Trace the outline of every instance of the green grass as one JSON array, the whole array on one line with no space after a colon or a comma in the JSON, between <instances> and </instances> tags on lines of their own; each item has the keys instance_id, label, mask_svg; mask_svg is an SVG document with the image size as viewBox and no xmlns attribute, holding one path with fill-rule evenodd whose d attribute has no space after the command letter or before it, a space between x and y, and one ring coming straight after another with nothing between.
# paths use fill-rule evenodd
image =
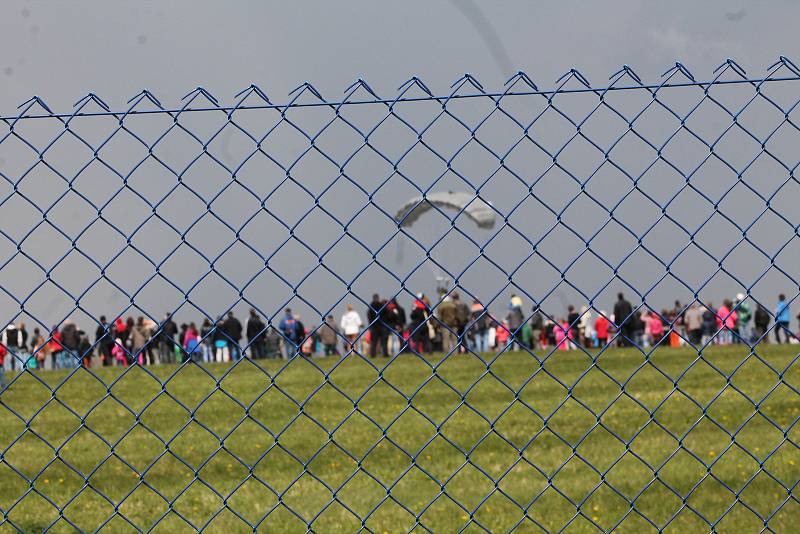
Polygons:
<instances>
[{"instance_id":1,"label":"green grass","mask_svg":"<svg viewBox=\"0 0 800 534\"><path fill-rule=\"evenodd\" d=\"M632 349L603 352L595 364L585 354L558 352L541 365L527 353L505 353L489 365L470 355L431 360L436 370L413 355L373 362L379 371L358 358L294 361L277 373L286 362L241 362L232 369L228 366L131 368L120 378L121 369L80 370L65 381L66 372L47 372L36 375L56 389L54 394L33 377L24 373L0 397L0 507L8 516L1 529L39 531L52 523L55 531L73 531L65 518L82 530L132 531L133 527L168 532L192 530L186 521L218 531L241 532L252 530L245 521L270 531L354 531L364 526L375 532L482 530L540 531L536 523L549 530L592 531L616 526L625 531L653 530L645 518L674 532L709 530L705 518L722 531L740 532L763 529L765 517L774 531L791 531L800 521L797 492L787 492L800 478L797 419L800 414L800 396L787 386L800 388L800 364L792 365L796 347L762 346L757 355L784 374L783 381L763 363L740 348L713 348L704 353L705 363L689 350L659 349L647 360Z\"/></svg>"}]
</instances>

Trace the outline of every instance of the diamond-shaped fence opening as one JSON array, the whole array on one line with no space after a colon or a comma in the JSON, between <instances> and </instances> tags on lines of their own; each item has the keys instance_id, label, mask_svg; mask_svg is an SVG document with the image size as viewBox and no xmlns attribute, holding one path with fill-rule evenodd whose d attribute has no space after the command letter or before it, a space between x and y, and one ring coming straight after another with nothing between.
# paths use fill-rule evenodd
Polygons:
<instances>
[{"instance_id":1,"label":"diamond-shaped fence opening","mask_svg":"<svg viewBox=\"0 0 800 534\"><path fill-rule=\"evenodd\" d=\"M439 96L414 77L385 99L360 79L339 99L327 99L306 82L281 103L251 85L227 105L199 87L178 106L163 104L146 90L117 110L90 93L66 113L53 112L37 96L0 119L0 498L0 525L13 530L287 530L312 531L599 530L789 530L798 520L800 381L797 361L798 237L796 155L799 69L783 56L762 78L750 78L730 59L708 81L697 81L681 63L649 85L627 66L598 87L572 69L551 89L539 89L525 73L517 73L501 91L491 92L468 74Z\"/></svg>"}]
</instances>

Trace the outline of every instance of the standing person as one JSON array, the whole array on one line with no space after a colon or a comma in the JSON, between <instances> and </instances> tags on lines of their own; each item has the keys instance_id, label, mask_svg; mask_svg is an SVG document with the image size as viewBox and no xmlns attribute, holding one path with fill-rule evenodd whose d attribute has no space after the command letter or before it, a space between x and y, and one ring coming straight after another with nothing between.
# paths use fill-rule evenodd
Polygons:
<instances>
[{"instance_id":1,"label":"standing person","mask_svg":"<svg viewBox=\"0 0 800 534\"><path fill-rule=\"evenodd\" d=\"M690 343L696 346L701 343L703 331L702 329L703 323L703 315L699 305L696 301L690 307L685 313L683 319L684 324Z\"/></svg>"},{"instance_id":2,"label":"standing person","mask_svg":"<svg viewBox=\"0 0 800 534\"><path fill-rule=\"evenodd\" d=\"M538 350L541 346L542 333L544 326L544 322L543 315L538 304L533 306L532 310L532 314L529 322L531 330L531 350Z\"/></svg>"},{"instance_id":3,"label":"standing person","mask_svg":"<svg viewBox=\"0 0 800 534\"><path fill-rule=\"evenodd\" d=\"M188 331L188 323L182 323L179 328L179 334L178 341L181 349L185 349L186 345L186 339Z\"/></svg>"},{"instance_id":4,"label":"standing person","mask_svg":"<svg viewBox=\"0 0 800 534\"><path fill-rule=\"evenodd\" d=\"M122 317L118 317L114 323L115 344L112 348L112 356L117 364L122 363L122 362L118 357L121 348L123 353L124 354L128 346L128 338L130 334L130 330L127 324ZM118 348L115 355L114 347Z\"/></svg>"},{"instance_id":5,"label":"standing person","mask_svg":"<svg viewBox=\"0 0 800 534\"><path fill-rule=\"evenodd\" d=\"M10 363L10 370L15 371L16 361L20 360L20 367L24 366L24 359L22 359L22 351L23 341L22 332L11 322L3 331L0 337L0 342L6 349Z\"/></svg>"},{"instance_id":6,"label":"standing person","mask_svg":"<svg viewBox=\"0 0 800 534\"><path fill-rule=\"evenodd\" d=\"M435 334L433 326L429 320L430 314L430 309L425 302L423 293L419 293L413 304L412 310L410 314L410 341L413 350L419 354L423 354L430 351L430 344Z\"/></svg>"},{"instance_id":7,"label":"standing person","mask_svg":"<svg viewBox=\"0 0 800 534\"><path fill-rule=\"evenodd\" d=\"M86 332L79 328L78 333L79 344L78 345L78 352L80 356L80 364L86 368L91 368L91 359L93 354L92 345Z\"/></svg>"},{"instance_id":8,"label":"standing person","mask_svg":"<svg viewBox=\"0 0 800 534\"><path fill-rule=\"evenodd\" d=\"M459 298L458 294L454 292L453 294L444 297L437 310L438 318L442 326L442 350L445 354L449 354L458 348L458 341L459 323L455 301Z\"/></svg>"},{"instance_id":9,"label":"standing person","mask_svg":"<svg viewBox=\"0 0 800 534\"><path fill-rule=\"evenodd\" d=\"M61 335L57 325L52 328L50 335L50 339L47 345L51 360L51 369L53 370L61 368L62 359L61 354L63 347L61 344Z\"/></svg>"},{"instance_id":10,"label":"standing person","mask_svg":"<svg viewBox=\"0 0 800 534\"><path fill-rule=\"evenodd\" d=\"M403 337L406 321L406 315L405 311L397 302L394 297L387 304L387 323L390 328L388 339L388 350L391 355L395 355L399 354L403 346L404 336Z\"/></svg>"},{"instance_id":11,"label":"standing person","mask_svg":"<svg viewBox=\"0 0 800 534\"><path fill-rule=\"evenodd\" d=\"M669 346L675 348L681 346L683 340L681 336L686 334L683 323L684 315L683 308L678 300L676 300L672 309L662 316L667 320L667 324L665 324L665 330L669 337Z\"/></svg>"},{"instance_id":12,"label":"standing person","mask_svg":"<svg viewBox=\"0 0 800 534\"><path fill-rule=\"evenodd\" d=\"M109 366L112 362L112 358L111 351L113 347L114 333L105 316L101 316L100 320L95 332L95 343L98 349L98 353L100 357L102 366Z\"/></svg>"},{"instance_id":13,"label":"standing person","mask_svg":"<svg viewBox=\"0 0 800 534\"><path fill-rule=\"evenodd\" d=\"M517 341L517 336L521 336L521 327L524 321L524 315L522 311L523 302L521 298L515 294L512 294L508 304L507 325L506 325L511 337L508 343L509 347L509 350L515 350L519 343Z\"/></svg>"},{"instance_id":14,"label":"standing person","mask_svg":"<svg viewBox=\"0 0 800 534\"><path fill-rule=\"evenodd\" d=\"M35 359L31 357L31 353L28 350L28 334L26 327L24 323L20 322L17 328L21 335L20 360L22 363L23 368L30 366L35 368Z\"/></svg>"},{"instance_id":15,"label":"standing person","mask_svg":"<svg viewBox=\"0 0 800 534\"><path fill-rule=\"evenodd\" d=\"M640 309L633 313L632 319L630 321L629 319L632 343L638 346L643 346L646 344L648 337L648 333L646 329L649 323L645 323L644 318L646 312L643 313Z\"/></svg>"},{"instance_id":16,"label":"standing person","mask_svg":"<svg viewBox=\"0 0 800 534\"><path fill-rule=\"evenodd\" d=\"M633 331L635 327L632 315L632 305L624 297L623 293L620 292L613 311L614 315L615 327L620 334L619 339L619 343L621 347L627 347L631 346L633 339Z\"/></svg>"},{"instance_id":17,"label":"standing person","mask_svg":"<svg viewBox=\"0 0 800 534\"><path fill-rule=\"evenodd\" d=\"M717 314L712 302L708 304L702 314L702 344L707 345L712 341L717 330Z\"/></svg>"},{"instance_id":18,"label":"standing person","mask_svg":"<svg viewBox=\"0 0 800 534\"><path fill-rule=\"evenodd\" d=\"M737 343L744 343L749 344L752 340L749 323L752 317L752 312L750 306L743 293L737 293L734 308L737 313L737 318L734 333L735 331L735 337L734 341Z\"/></svg>"},{"instance_id":19,"label":"standing person","mask_svg":"<svg viewBox=\"0 0 800 534\"><path fill-rule=\"evenodd\" d=\"M229 311L226 319L224 323L224 329L229 338L229 341L231 345L231 357L233 361L237 361L241 356L240 342L242 338L243 328L242 324L234 315L233 311Z\"/></svg>"},{"instance_id":20,"label":"standing person","mask_svg":"<svg viewBox=\"0 0 800 534\"><path fill-rule=\"evenodd\" d=\"M363 324L362 320L351 304L347 304L346 308L346 312L342 317L340 323L340 327L347 341L345 348L346 353L356 351L356 341L361 331Z\"/></svg>"},{"instance_id":21,"label":"standing person","mask_svg":"<svg viewBox=\"0 0 800 534\"><path fill-rule=\"evenodd\" d=\"M606 316L606 311L601 311L598 317L595 321L594 327L596 334L598 345L600 349L604 349L608 343L609 331L609 322Z\"/></svg>"},{"instance_id":22,"label":"standing person","mask_svg":"<svg viewBox=\"0 0 800 534\"><path fill-rule=\"evenodd\" d=\"M247 338L251 357L254 359L261 359L265 357L264 335L265 325L257 313L255 309L250 309L249 316L246 323L245 328Z\"/></svg>"},{"instance_id":23,"label":"standing person","mask_svg":"<svg viewBox=\"0 0 800 534\"><path fill-rule=\"evenodd\" d=\"M480 355L489 352L489 329L491 324L491 320L488 313L484 307L479 301L475 300L471 307L470 330L472 337L472 350Z\"/></svg>"},{"instance_id":24,"label":"standing person","mask_svg":"<svg viewBox=\"0 0 800 534\"><path fill-rule=\"evenodd\" d=\"M226 363L230 361L230 357L229 340L224 328L224 321L221 316L215 323L213 329L214 351L214 361L218 363Z\"/></svg>"},{"instance_id":25,"label":"standing person","mask_svg":"<svg viewBox=\"0 0 800 534\"><path fill-rule=\"evenodd\" d=\"M655 347L661 345L667 345L669 341L665 341L665 333L666 331L664 322L664 318L669 313L665 308L660 315L655 311L650 311L650 331L652 338L652 346Z\"/></svg>"},{"instance_id":26,"label":"standing person","mask_svg":"<svg viewBox=\"0 0 800 534\"><path fill-rule=\"evenodd\" d=\"M555 337L555 350L569 350L569 341L568 336L570 333L569 325L566 319L557 319L554 329Z\"/></svg>"},{"instance_id":27,"label":"standing person","mask_svg":"<svg viewBox=\"0 0 800 534\"><path fill-rule=\"evenodd\" d=\"M754 341L760 342L769 343L767 332L771 320L769 312L763 305L759 303L754 314L754 324L755 330Z\"/></svg>"},{"instance_id":28,"label":"standing person","mask_svg":"<svg viewBox=\"0 0 800 534\"><path fill-rule=\"evenodd\" d=\"M583 305L580 310L579 328L578 328L580 335L577 342L582 346L588 348L593 346L596 335L593 327L595 322L593 316L592 310L587 306Z\"/></svg>"},{"instance_id":29,"label":"standing person","mask_svg":"<svg viewBox=\"0 0 800 534\"><path fill-rule=\"evenodd\" d=\"M184 349L190 360L196 362L200 361L202 358L202 351L200 344L199 332L195 323L191 322L188 326L184 340Z\"/></svg>"},{"instance_id":30,"label":"standing person","mask_svg":"<svg viewBox=\"0 0 800 534\"><path fill-rule=\"evenodd\" d=\"M319 337L324 349L325 356L330 356L338 354L337 347L339 335L339 331L335 323L334 315L328 315L325 321L321 326L319 330Z\"/></svg>"},{"instance_id":31,"label":"standing person","mask_svg":"<svg viewBox=\"0 0 800 534\"><path fill-rule=\"evenodd\" d=\"M76 325L71 321L65 321L64 326L61 331L61 344L64 349L61 353L62 363L62 368L73 368L78 366L78 353L80 342L79 331Z\"/></svg>"},{"instance_id":32,"label":"standing person","mask_svg":"<svg viewBox=\"0 0 800 534\"><path fill-rule=\"evenodd\" d=\"M213 327L210 319L206 317L203 322L200 331L203 356L203 361L210 364L214 359L214 352Z\"/></svg>"},{"instance_id":33,"label":"standing person","mask_svg":"<svg viewBox=\"0 0 800 534\"><path fill-rule=\"evenodd\" d=\"M780 334L782 330L784 334L785 343L789 343L791 334L789 329L790 317L790 308L788 303L784 294L780 294L778 303L776 307L775 318L776 325L775 328L775 334L776 342L780 344L781 342L781 338Z\"/></svg>"},{"instance_id":34,"label":"standing person","mask_svg":"<svg viewBox=\"0 0 800 534\"><path fill-rule=\"evenodd\" d=\"M279 324L279 330L282 335L281 346L282 357L285 359L293 358L299 350L299 339L297 338L296 323L294 317L290 308L286 308L284 316Z\"/></svg>"},{"instance_id":35,"label":"standing person","mask_svg":"<svg viewBox=\"0 0 800 534\"><path fill-rule=\"evenodd\" d=\"M8 351L4 344L0 343L0 393L4 390L7 385L7 382L5 376L5 359L8 355Z\"/></svg>"},{"instance_id":36,"label":"standing person","mask_svg":"<svg viewBox=\"0 0 800 534\"><path fill-rule=\"evenodd\" d=\"M380 348L381 353L384 357L388 357L387 338L387 328L386 301L381 300L379 294L374 294L371 302L367 310L367 321L369 325L370 337L370 358L376 357L378 348Z\"/></svg>"},{"instance_id":37,"label":"standing person","mask_svg":"<svg viewBox=\"0 0 800 534\"><path fill-rule=\"evenodd\" d=\"M172 318L172 314L167 312L163 321L160 326L159 345L161 363L174 363L175 359L175 347L179 340L176 339L178 335L178 326Z\"/></svg>"},{"instance_id":38,"label":"standing person","mask_svg":"<svg viewBox=\"0 0 800 534\"><path fill-rule=\"evenodd\" d=\"M460 299L459 293L454 293L453 298L455 307L456 317L458 325L458 338L459 350L465 353L468 349L466 328L469 322L470 312L468 305Z\"/></svg>"},{"instance_id":39,"label":"standing person","mask_svg":"<svg viewBox=\"0 0 800 534\"><path fill-rule=\"evenodd\" d=\"M139 316L131 332L131 355L132 361L137 362L141 365L150 365L155 362L146 361L149 360L144 353L144 348L149 338L143 317Z\"/></svg>"},{"instance_id":40,"label":"standing person","mask_svg":"<svg viewBox=\"0 0 800 534\"><path fill-rule=\"evenodd\" d=\"M513 342L508 319L503 319L502 324L498 324L496 327L495 340L497 352L501 352L508 347L510 347Z\"/></svg>"},{"instance_id":41,"label":"standing person","mask_svg":"<svg viewBox=\"0 0 800 534\"><path fill-rule=\"evenodd\" d=\"M582 334L580 331L580 314L578 313L573 305L568 305L568 310L566 321L569 327L570 338L578 341L579 343L581 340Z\"/></svg>"},{"instance_id":42,"label":"standing person","mask_svg":"<svg viewBox=\"0 0 800 534\"><path fill-rule=\"evenodd\" d=\"M728 299L726 299L718 311L718 324L723 330L721 338L721 343L726 345L733 343L733 333L737 320L737 314L733 307L732 302Z\"/></svg>"},{"instance_id":43,"label":"standing person","mask_svg":"<svg viewBox=\"0 0 800 534\"><path fill-rule=\"evenodd\" d=\"M30 346L31 352L36 362L36 368L40 370L44 369L46 355L46 351L45 349L47 344L45 338L41 334L40 330L37 326L34 330Z\"/></svg>"},{"instance_id":44,"label":"standing person","mask_svg":"<svg viewBox=\"0 0 800 534\"><path fill-rule=\"evenodd\" d=\"M295 326L296 345L299 346L301 355L308 357L311 357L312 352L313 343L309 335L309 331L303 323L299 314L294 314Z\"/></svg>"}]
</instances>

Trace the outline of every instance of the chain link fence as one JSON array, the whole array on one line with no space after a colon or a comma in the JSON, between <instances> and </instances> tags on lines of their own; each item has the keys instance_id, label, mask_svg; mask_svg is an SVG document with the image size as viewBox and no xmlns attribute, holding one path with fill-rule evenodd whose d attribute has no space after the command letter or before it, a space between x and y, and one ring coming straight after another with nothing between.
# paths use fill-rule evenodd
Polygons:
<instances>
[{"instance_id":1,"label":"chain link fence","mask_svg":"<svg viewBox=\"0 0 800 534\"><path fill-rule=\"evenodd\" d=\"M227 105L200 86L171 109L146 89L116 110L91 93L66 114L53 111L37 95L0 119L0 311L3 317L0 419L0 526L9 531L134 530L442 531L789 530L798 522L798 348L791 308L800 291L798 280L798 67L784 57L755 79L729 59L703 82L678 62L655 84L647 84L627 65L598 87L573 68L546 91L520 71L497 93L466 74L440 97L414 76L386 99L360 79L332 100L305 82L279 104L253 84Z\"/></svg>"}]
</instances>

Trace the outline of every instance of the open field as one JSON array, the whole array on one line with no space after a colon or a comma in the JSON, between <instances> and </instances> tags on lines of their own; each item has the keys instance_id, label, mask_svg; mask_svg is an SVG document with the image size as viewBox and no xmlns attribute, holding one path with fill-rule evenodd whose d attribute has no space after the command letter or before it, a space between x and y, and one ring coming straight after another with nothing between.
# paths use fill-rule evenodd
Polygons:
<instances>
[{"instance_id":1,"label":"open field","mask_svg":"<svg viewBox=\"0 0 800 534\"><path fill-rule=\"evenodd\" d=\"M738 347L711 348L702 355L683 349L659 349L648 358L633 350L610 350L593 360L579 351L555 353L541 364L528 353L435 358L428 363L413 355L367 362L355 356L342 359L242 362L236 365L136 368L79 370L66 380L66 372L44 373L20 376L0 397L0 507L7 514L2 530L40 531L50 525L56 531L91 530L125 531L154 529L161 532L188 531L205 525L216 531L242 532L258 528L275 531L354 531L364 526L374 532L483 530L546 530L594 531L618 526L625 531L654 530L653 525L675 532L706 530L719 519L717 530L743 532L769 528L789 532L800 522L796 485L800 476L798 435L800 364L793 364L797 346L761 346L757 357Z\"/></svg>"}]
</instances>

